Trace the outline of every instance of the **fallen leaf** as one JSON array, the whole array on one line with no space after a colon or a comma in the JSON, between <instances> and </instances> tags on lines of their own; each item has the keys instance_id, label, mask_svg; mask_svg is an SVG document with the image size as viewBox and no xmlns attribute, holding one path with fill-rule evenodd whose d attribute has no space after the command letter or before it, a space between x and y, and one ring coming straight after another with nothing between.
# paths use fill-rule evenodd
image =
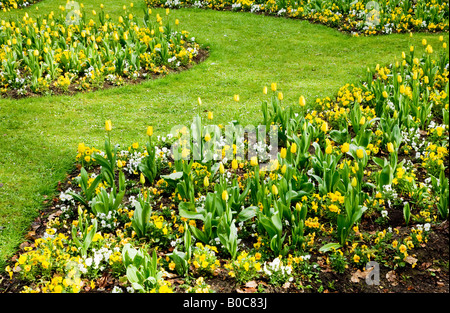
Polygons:
<instances>
[{"instance_id":1,"label":"fallen leaf","mask_svg":"<svg viewBox=\"0 0 450 313\"><path fill-rule=\"evenodd\" d=\"M27 240L28 239L36 240L35 239L36 234L35 231L29 231L26 236Z\"/></svg>"},{"instance_id":2,"label":"fallen leaf","mask_svg":"<svg viewBox=\"0 0 450 313\"><path fill-rule=\"evenodd\" d=\"M390 283L391 281L392 286L394 286L398 285L397 281L397 277L395 271L393 270L391 271L390 271L386 274L386 278Z\"/></svg>"},{"instance_id":3,"label":"fallen leaf","mask_svg":"<svg viewBox=\"0 0 450 313\"><path fill-rule=\"evenodd\" d=\"M430 262L425 262L421 264L421 268L424 269L430 268L429 267L433 264Z\"/></svg>"},{"instance_id":4,"label":"fallen leaf","mask_svg":"<svg viewBox=\"0 0 450 313\"><path fill-rule=\"evenodd\" d=\"M237 293L244 293L244 291L238 288L236 289Z\"/></svg>"},{"instance_id":5,"label":"fallen leaf","mask_svg":"<svg viewBox=\"0 0 450 313\"><path fill-rule=\"evenodd\" d=\"M250 281L246 283L245 286L249 288L256 288L258 285L256 281Z\"/></svg>"},{"instance_id":6,"label":"fallen leaf","mask_svg":"<svg viewBox=\"0 0 450 313\"><path fill-rule=\"evenodd\" d=\"M30 247L31 246L29 242L25 241L21 244L20 244L19 248L22 250L23 250L27 247Z\"/></svg>"},{"instance_id":7,"label":"fallen leaf","mask_svg":"<svg viewBox=\"0 0 450 313\"><path fill-rule=\"evenodd\" d=\"M290 282L285 282L282 287L285 289L288 289L290 286Z\"/></svg>"},{"instance_id":8,"label":"fallen leaf","mask_svg":"<svg viewBox=\"0 0 450 313\"><path fill-rule=\"evenodd\" d=\"M355 273L352 274L351 279L352 282L357 283L361 280L359 279L365 279L368 275L373 269L373 267L369 269L362 272L358 269Z\"/></svg>"},{"instance_id":9,"label":"fallen leaf","mask_svg":"<svg viewBox=\"0 0 450 313\"><path fill-rule=\"evenodd\" d=\"M255 288L243 288L243 292L246 293L256 293L257 289Z\"/></svg>"},{"instance_id":10,"label":"fallen leaf","mask_svg":"<svg viewBox=\"0 0 450 313\"><path fill-rule=\"evenodd\" d=\"M416 263L416 262L419 260L409 255L404 259L407 263L412 264Z\"/></svg>"}]
</instances>

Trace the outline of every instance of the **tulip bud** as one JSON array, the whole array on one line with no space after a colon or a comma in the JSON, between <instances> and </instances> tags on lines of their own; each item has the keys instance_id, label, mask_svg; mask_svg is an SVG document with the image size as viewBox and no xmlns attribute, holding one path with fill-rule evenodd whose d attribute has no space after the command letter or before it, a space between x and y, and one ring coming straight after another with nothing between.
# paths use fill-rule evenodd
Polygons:
<instances>
[{"instance_id":1,"label":"tulip bud","mask_svg":"<svg viewBox=\"0 0 450 313\"><path fill-rule=\"evenodd\" d=\"M208 187L209 185L209 180L208 176L205 176L204 181L203 180L204 187Z\"/></svg>"},{"instance_id":2,"label":"tulip bud","mask_svg":"<svg viewBox=\"0 0 450 313\"><path fill-rule=\"evenodd\" d=\"M294 154L297 152L297 145L296 143L292 143L290 150L291 153Z\"/></svg>"},{"instance_id":3,"label":"tulip bud","mask_svg":"<svg viewBox=\"0 0 450 313\"><path fill-rule=\"evenodd\" d=\"M224 190L222 194L222 197L223 201L227 202L229 197L227 191L228 190Z\"/></svg>"},{"instance_id":4,"label":"tulip bud","mask_svg":"<svg viewBox=\"0 0 450 313\"><path fill-rule=\"evenodd\" d=\"M327 154L331 154L332 152L332 146L330 145L328 145L325 150L326 155Z\"/></svg>"},{"instance_id":5,"label":"tulip bud","mask_svg":"<svg viewBox=\"0 0 450 313\"><path fill-rule=\"evenodd\" d=\"M351 185L352 187L356 187L357 185L357 181L356 177L353 177L352 182L351 180Z\"/></svg>"},{"instance_id":6,"label":"tulip bud","mask_svg":"<svg viewBox=\"0 0 450 313\"><path fill-rule=\"evenodd\" d=\"M255 156L251 158L250 162L251 166L257 166L258 164L258 160L256 156Z\"/></svg>"},{"instance_id":7,"label":"tulip bud","mask_svg":"<svg viewBox=\"0 0 450 313\"><path fill-rule=\"evenodd\" d=\"M271 85L271 89L272 91L276 91L277 87L277 84L276 83L272 83Z\"/></svg>"},{"instance_id":8,"label":"tulip bud","mask_svg":"<svg viewBox=\"0 0 450 313\"><path fill-rule=\"evenodd\" d=\"M364 150L362 149L357 149L356 153L358 158L361 159L364 157Z\"/></svg>"},{"instance_id":9,"label":"tulip bud","mask_svg":"<svg viewBox=\"0 0 450 313\"><path fill-rule=\"evenodd\" d=\"M272 194L277 195L278 194L278 190L276 185L272 185Z\"/></svg>"},{"instance_id":10,"label":"tulip bud","mask_svg":"<svg viewBox=\"0 0 450 313\"><path fill-rule=\"evenodd\" d=\"M211 137L209 133L208 132L205 136L205 141L208 142L211 140Z\"/></svg>"},{"instance_id":11,"label":"tulip bud","mask_svg":"<svg viewBox=\"0 0 450 313\"><path fill-rule=\"evenodd\" d=\"M304 97L305 96L300 96L299 100L299 104L302 108L303 107L306 105L306 101Z\"/></svg>"},{"instance_id":12,"label":"tulip bud","mask_svg":"<svg viewBox=\"0 0 450 313\"><path fill-rule=\"evenodd\" d=\"M284 159L286 158L287 152L286 148L281 148L280 155L281 158Z\"/></svg>"},{"instance_id":13,"label":"tulip bud","mask_svg":"<svg viewBox=\"0 0 450 313\"><path fill-rule=\"evenodd\" d=\"M224 166L222 162L221 162L219 166L219 170L220 174L224 174Z\"/></svg>"},{"instance_id":14,"label":"tulip bud","mask_svg":"<svg viewBox=\"0 0 450 313\"><path fill-rule=\"evenodd\" d=\"M390 141L387 145L387 148L389 153L393 153L394 151L394 147L392 143Z\"/></svg>"},{"instance_id":15,"label":"tulip bud","mask_svg":"<svg viewBox=\"0 0 450 313\"><path fill-rule=\"evenodd\" d=\"M153 126L148 126L147 130L147 134L149 137L153 135Z\"/></svg>"},{"instance_id":16,"label":"tulip bud","mask_svg":"<svg viewBox=\"0 0 450 313\"><path fill-rule=\"evenodd\" d=\"M111 120L106 120L105 123L105 127L106 131L111 131L112 129L112 125Z\"/></svg>"},{"instance_id":17,"label":"tulip bud","mask_svg":"<svg viewBox=\"0 0 450 313\"><path fill-rule=\"evenodd\" d=\"M266 85L263 89L263 94L267 94L268 90Z\"/></svg>"},{"instance_id":18,"label":"tulip bud","mask_svg":"<svg viewBox=\"0 0 450 313\"><path fill-rule=\"evenodd\" d=\"M349 150L349 143L344 143L341 147L341 152L343 153L347 153Z\"/></svg>"},{"instance_id":19,"label":"tulip bud","mask_svg":"<svg viewBox=\"0 0 450 313\"><path fill-rule=\"evenodd\" d=\"M236 159L233 159L231 163L232 167L232 169L236 170L238 167L238 163Z\"/></svg>"},{"instance_id":20,"label":"tulip bud","mask_svg":"<svg viewBox=\"0 0 450 313\"><path fill-rule=\"evenodd\" d=\"M213 112L209 111L208 113L208 117L206 117L210 120L214 119L213 118Z\"/></svg>"},{"instance_id":21,"label":"tulip bud","mask_svg":"<svg viewBox=\"0 0 450 313\"><path fill-rule=\"evenodd\" d=\"M145 183L145 177L142 172L140 175L140 182L143 186Z\"/></svg>"}]
</instances>

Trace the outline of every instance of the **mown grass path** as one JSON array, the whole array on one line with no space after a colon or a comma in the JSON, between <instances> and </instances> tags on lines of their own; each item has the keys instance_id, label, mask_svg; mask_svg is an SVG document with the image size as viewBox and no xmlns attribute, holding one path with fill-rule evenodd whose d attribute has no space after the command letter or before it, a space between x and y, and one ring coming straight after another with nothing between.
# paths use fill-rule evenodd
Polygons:
<instances>
[{"instance_id":1,"label":"mown grass path","mask_svg":"<svg viewBox=\"0 0 450 313\"><path fill-rule=\"evenodd\" d=\"M182 28L191 32L198 42L210 49L210 57L204 62L187 71L139 84L71 96L52 96L17 100L0 98L0 269L23 240L25 232L43 204L44 196L52 197L56 185L72 167L78 143L83 142L87 145L101 147L104 140L104 121L111 118L113 126L112 138L115 143L121 143L125 147L136 141L144 142L146 125L154 125L156 134L164 134L173 126L179 124L187 125L197 110L197 97L201 97L203 104L202 110L214 111L214 123L225 123L237 118L242 124L255 123L261 119L260 104L263 97L262 88L274 81L283 92L286 105L297 105L299 95L304 95L309 103L318 97L333 96L342 85L358 81L363 76L367 66L390 63L401 58L401 51L407 51L410 43L419 48L422 38L426 38L431 45L437 45L439 35L417 34L411 38L406 34L360 38L351 37L327 27L302 21L244 13L189 9L171 10L169 19L179 18ZM0 20L14 14L21 16L26 12L32 15L57 11L60 5L65 5L65 0L44 0L36 6L12 13L0 13ZM122 14L124 4L128 6L129 1L115 0L105 2L105 11L115 18ZM135 1L132 13L141 17L145 6L144 1ZM99 10L99 1L87 0L83 2L87 11ZM233 102L233 94L240 94L240 103ZM153 9L154 14L166 15L162 9Z\"/></svg>"}]
</instances>

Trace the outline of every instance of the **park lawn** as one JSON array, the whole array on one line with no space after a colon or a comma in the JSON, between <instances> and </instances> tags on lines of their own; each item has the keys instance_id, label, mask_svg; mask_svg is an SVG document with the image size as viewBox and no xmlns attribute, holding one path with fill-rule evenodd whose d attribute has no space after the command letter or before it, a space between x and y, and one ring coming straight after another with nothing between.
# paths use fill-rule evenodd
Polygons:
<instances>
[{"instance_id":1,"label":"park lawn","mask_svg":"<svg viewBox=\"0 0 450 313\"><path fill-rule=\"evenodd\" d=\"M112 119L114 142L127 144L138 139L144 142L147 125L153 125L157 134L165 134L175 125L188 125L198 109L197 98L202 98L201 111L214 111L214 123L226 123L237 118L242 124L254 124L261 119L260 104L263 97L262 88L275 81L284 93L285 103L296 105L301 94L311 103L318 97L333 96L342 85L358 81L363 77L368 66L384 65L401 58L401 52L407 50L410 44L418 46L424 37L430 45L436 45L439 34L415 34L411 39L409 34L356 38L327 27L303 21L244 13L191 9L171 10L169 19L179 18L181 25L211 54L207 60L186 71L138 84L67 96L51 96L19 99L0 99L0 270L3 270L6 260L13 255L33 220L44 206L44 201L54 196L57 184L72 167L78 142L91 146L100 147L104 139L104 120ZM13 12L0 13L0 20L16 14L20 16L27 12L32 16L58 10L59 5L65 5L65 0L45 0L34 6ZM116 0L105 3L105 11L113 17L118 17L129 2ZM135 2L132 13L143 17L144 1ZM99 10L99 2L85 0L86 11ZM166 14L164 9L153 9L153 14ZM233 101L233 94L240 94L240 102Z\"/></svg>"}]
</instances>

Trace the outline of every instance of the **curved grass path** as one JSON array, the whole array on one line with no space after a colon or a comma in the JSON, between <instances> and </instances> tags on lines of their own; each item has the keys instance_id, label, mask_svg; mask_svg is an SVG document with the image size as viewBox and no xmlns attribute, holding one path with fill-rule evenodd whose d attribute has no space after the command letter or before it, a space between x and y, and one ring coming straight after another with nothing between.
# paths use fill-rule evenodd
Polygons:
<instances>
[{"instance_id":1,"label":"curved grass path","mask_svg":"<svg viewBox=\"0 0 450 313\"><path fill-rule=\"evenodd\" d=\"M144 83L77 95L34 98L14 100L0 98L0 185L0 246L0 271L4 270L4 264L22 241L32 219L37 216L45 196L52 197L57 183L72 166L79 141L100 148L104 140L104 121L111 118L113 125L112 140L125 146L135 141L144 142L146 125L154 125L156 133L163 134L176 124L188 124L197 110L197 96L202 98L204 109L214 111L215 123L225 123L237 118L243 124L261 121L260 103L263 98L262 87L276 81L284 94L286 104L297 104L299 95L304 95L309 103L317 97L333 96L342 85L360 80L368 66L392 63L410 43L418 47L423 37L431 44L437 46L438 35L420 34L411 38L407 35L395 35L361 38L354 38L327 27L297 20L262 16L249 13L221 12L206 10L184 9L170 12L170 19L178 18L183 28L191 32L198 42L210 48L210 57L204 62L187 71ZM0 13L0 19L5 19L11 14L23 15L26 11L31 15L58 10L59 5L65 5L65 0L44 0L36 6L12 13ZM122 5L129 5L129 1L114 0L105 2L105 11L117 18L122 12ZM141 17L145 1L136 1L132 13ZM86 11L99 10L98 1L85 0ZM234 94L239 94L241 100L238 104L232 100ZM162 9L153 9L154 13L164 14Z\"/></svg>"}]
</instances>

